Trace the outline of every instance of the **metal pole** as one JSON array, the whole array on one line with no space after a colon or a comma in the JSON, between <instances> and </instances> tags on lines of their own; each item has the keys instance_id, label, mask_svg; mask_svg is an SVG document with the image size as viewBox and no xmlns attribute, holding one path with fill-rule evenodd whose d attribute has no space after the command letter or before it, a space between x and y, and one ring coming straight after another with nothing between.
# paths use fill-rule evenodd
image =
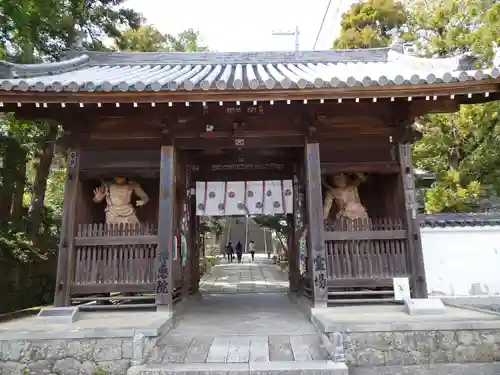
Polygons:
<instances>
[{"instance_id":1,"label":"metal pole","mask_svg":"<svg viewBox=\"0 0 500 375\"><path fill-rule=\"evenodd\" d=\"M299 27L297 24L294 32L290 31L284 32L278 31L280 32L272 32L272 35L277 36L295 36L295 52L298 52L299 50L299 35L300 37Z\"/></svg>"},{"instance_id":2,"label":"metal pole","mask_svg":"<svg viewBox=\"0 0 500 375\"><path fill-rule=\"evenodd\" d=\"M244 250L245 248L245 253L247 252L248 240L248 215L246 215L245 218L245 245Z\"/></svg>"},{"instance_id":3,"label":"metal pole","mask_svg":"<svg viewBox=\"0 0 500 375\"><path fill-rule=\"evenodd\" d=\"M298 52L299 50L299 29L298 25L296 25L295 32L295 52Z\"/></svg>"},{"instance_id":4,"label":"metal pole","mask_svg":"<svg viewBox=\"0 0 500 375\"><path fill-rule=\"evenodd\" d=\"M267 229L266 227L262 228L264 229L264 246L265 252L267 255L267 250L268 246L267 241Z\"/></svg>"}]
</instances>

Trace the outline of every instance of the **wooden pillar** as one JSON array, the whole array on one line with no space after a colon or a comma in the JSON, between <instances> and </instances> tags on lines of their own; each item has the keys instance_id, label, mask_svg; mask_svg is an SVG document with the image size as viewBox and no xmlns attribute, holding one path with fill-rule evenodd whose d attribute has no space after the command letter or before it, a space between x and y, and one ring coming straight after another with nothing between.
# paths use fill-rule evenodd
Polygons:
<instances>
[{"instance_id":1,"label":"wooden pillar","mask_svg":"<svg viewBox=\"0 0 500 375\"><path fill-rule=\"evenodd\" d=\"M297 176L294 176L293 181L293 202L292 233L291 240L289 246L289 275L290 291L294 292L298 292L299 288L300 270L300 253L299 244L301 233L301 228L302 228L299 215L300 215L299 208L300 210L299 199L299 189Z\"/></svg>"},{"instance_id":2,"label":"wooden pillar","mask_svg":"<svg viewBox=\"0 0 500 375\"><path fill-rule=\"evenodd\" d=\"M322 200L321 177L319 147L319 143L306 143L305 148L306 192L308 232L308 245L309 253L312 258L310 262L312 269L313 293L313 299L314 307L327 307L326 251L324 239L324 228L322 208Z\"/></svg>"},{"instance_id":3,"label":"wooden pillar","mask_svg":"<svg viewBox=\"0 0 500 375\"><path fill-rule=\"evenodd\" d=\"M427 298L428 294L427 289L423 256L420 232L420 227L417 218L417 206L415 196L415 192L414 175L412 159L412 145L408 143L399 143L398 148L399 160L401 168L402 185L403 185L405 204L405 216L408 233L409 254L409 258L411 274L411 286L413 290L413 297L420 298Z\"/></svg>"},{"instance_id":4,"label":"wooden pillar","mask_svg":"<svg viewBox=\"0 0 500 375\"><path fill-rule=\"evenodd\" d=\"M55 293L54 304L57 307L69 306L70 302L69 298L70 294L70 284L72 276L72 269L74 266L74 246L75 224L76 198L78 193L79 175L79 167L80 149L69 149L66 176L64 195L64 203L58 251L58 258Z\"/></svg>"},{"instance_id":5,"label":"wooden pillar","mask_svg":"<svg viewBox=\"0 0 500 375\"><path fill-rule=\"evenodd\" d=\"M175 199L175 151L173 145L161 146L161 156L159 198L158 240L158 265L156 292L155 300L158 311L172 312L172 294L174 287L172 280L172 268L174 233L174 215L175 209L174 205Z\"/></svg>"},{"instance_id":6,"label":"wooden pillar","mask_svg":"<svg viewBox=\"0 0 500 375\"><path fill-rule=\"evenodd\" d=\"M198 292L199 288L199 282L200 278L199 273L199 249L197 237L198 237L196 226L196 222L197 218L196 213L195 198L194 194L190 196L189 201L189 205L188 209L190 210L189 221L189 245L188 243L190 259L189 257L191 284L191 292L194 293Z\"/></svg>"}]
</instances>

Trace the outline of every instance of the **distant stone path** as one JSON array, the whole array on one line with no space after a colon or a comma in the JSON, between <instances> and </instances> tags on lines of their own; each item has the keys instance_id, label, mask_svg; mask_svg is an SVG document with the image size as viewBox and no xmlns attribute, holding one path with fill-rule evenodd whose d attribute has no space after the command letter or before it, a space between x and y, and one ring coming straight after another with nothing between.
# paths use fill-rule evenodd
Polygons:
<instances>
[{"instance_id":1,"label":"distant stone path","mask_svg":"<svg viewBox=\"0 0 500 375\"><path fill-rule=\"evenodd\" d=\"M233 263L229 263L224 259L221 260L221 264L214 267L210 274L205 274L200 283L200 291L203 293L213 294L226 293L266 293L287 292L289 283L288 280L288 274L282 270L263 254L256 254L255 261L252 262L249 254L244 254L242 263L237 263L236 259Z\"/></svg>"}]
</instances>

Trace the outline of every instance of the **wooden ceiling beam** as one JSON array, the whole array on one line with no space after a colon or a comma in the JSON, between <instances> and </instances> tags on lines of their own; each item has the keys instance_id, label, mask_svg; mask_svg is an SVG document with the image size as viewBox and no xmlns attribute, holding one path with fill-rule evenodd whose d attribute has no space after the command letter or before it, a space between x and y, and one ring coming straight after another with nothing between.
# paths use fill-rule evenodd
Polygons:
<instances>
[{"instance_id":1,"label":"wooden ceiling beam","mask_svg":"<svg viewBox=\"0 0 500 375\"><path fill-rule=\"evenodd\" d=\"M399 173L400 168L399 164L395 161L363 161L359 162L321 162L321 169L322 173L326 174L351 173L361 172L362 173L384 173L382 174Z\"/></svg>"},{"instance_id":2,"label":"wooden ceiling beam","mask_svg":"<svg viewBox=\"0 0 500 375\"><path fill-rule=\"evenodd\" d=\"M249 148L298 147L303 146L305 140L304 136L296 135L294 136L266 137L266 138L257 137L227 138L216 138L212 139L204 138L180 138L176 139L175 144L179 149L196 149L200 150L207 149L244 149Z\"/></svg>"}]
</instances>

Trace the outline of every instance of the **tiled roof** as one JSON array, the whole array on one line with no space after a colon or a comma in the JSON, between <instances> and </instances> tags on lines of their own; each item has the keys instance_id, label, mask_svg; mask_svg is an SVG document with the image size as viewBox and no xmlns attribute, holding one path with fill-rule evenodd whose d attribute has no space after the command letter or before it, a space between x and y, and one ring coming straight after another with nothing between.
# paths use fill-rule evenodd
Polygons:
<instances>
[{"instance_id":1,"label":"tiled roof","mask_svg":"<svg viewBox=\"0 0 500 375\"><path fill-rule=\"evenodd\" d=\"M423 215L419 216L421 227L460 227L483 226L500 226L500 213L442 213L438 214Z\"/></svg>"},{"instance_id":2,"label":"tiled roof","mask_svg":"<svg viewBox=\"0 0 500 375\"><path fill-rule=\"evenodd\" d=\"M390 48L375 49L301 52L296 53L280 52L237 53L100 53L90 52L65 61L52 64L20 65L0 62L0 89L5 91L106 92L118 91L127 92L157 91L258 90L353 87L413 84L426 84L498 78L500 74L498 68L479 70L470 70L471 57L467 56L438 59L419 58L402 54Z\"/></svg>"}]
</instances>

